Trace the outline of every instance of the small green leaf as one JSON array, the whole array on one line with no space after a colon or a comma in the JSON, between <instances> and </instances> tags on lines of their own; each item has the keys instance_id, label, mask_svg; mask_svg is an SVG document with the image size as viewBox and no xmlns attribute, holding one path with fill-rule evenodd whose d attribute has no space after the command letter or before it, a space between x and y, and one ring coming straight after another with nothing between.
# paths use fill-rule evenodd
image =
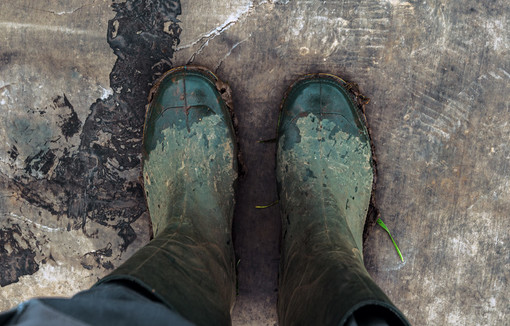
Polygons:
<instances>
[{"instance_id":1,"label":"small green leaf","mask_svg":"<svg viewBox=\"0 0 510 326\"><path fill-rule=\"evenodd\" d=\"M403 263L404 261L404 260L400 250L391 234L389 230L382 220L380 219L382 218L378 218L376 222L387 232L390 238L393 243L396 250Z\"/></svg>"},{"instance_id":2,"label":"small green leaf","mask_svg":"<svg viewBox=\"0 0 510 326\"><path fill-rule=\"evenodd\" d=\"M258 139L257 143L272 143L276 142L277 139L275 138L271 138L273 139L259 140Z\"/></svg>"},{"instance_id":3,"label":"small green leaf","mask_svg":"<svg viewBox=\"0 0 510 326\"><path fill-rule=\"evenodd\" d=\"M268 205L265 205L255 206L256 209L263 209L268 208L275 205L279 202L277 199L276 201Z\"/></svg>"}]
</instances>

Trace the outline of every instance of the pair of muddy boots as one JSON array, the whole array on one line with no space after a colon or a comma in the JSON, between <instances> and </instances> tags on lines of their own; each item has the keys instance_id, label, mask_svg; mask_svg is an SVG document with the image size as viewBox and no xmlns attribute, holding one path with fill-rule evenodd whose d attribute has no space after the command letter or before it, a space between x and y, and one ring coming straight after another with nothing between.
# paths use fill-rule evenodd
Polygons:
<instances>
[{"instance_id":1,"label":"pair of muddy boots","mask_svg":"<svg viewBox=\"0 0 510 326\"><path fill-rule=\"evenodd\" d=\"M290 88L283 103L278 127L277 176L283 230L278 309L279 325L407 325L405 318L374 282L364 268L362 254L362 234L372 189L373 175L371 148L367 130L341 80L333 75L316 74L303 77ZM208 70L196 67L180 67L167 72L156 85L150 95L143 136L143 176L145 192L155 238L100 283L122 280L135 282L186 319L198 325L231 325L230 314L236 297L235 260L231 234L234 205L234 188L237 176L237 148L231 114L230 89Z\"/></svg>"}]
</instances>

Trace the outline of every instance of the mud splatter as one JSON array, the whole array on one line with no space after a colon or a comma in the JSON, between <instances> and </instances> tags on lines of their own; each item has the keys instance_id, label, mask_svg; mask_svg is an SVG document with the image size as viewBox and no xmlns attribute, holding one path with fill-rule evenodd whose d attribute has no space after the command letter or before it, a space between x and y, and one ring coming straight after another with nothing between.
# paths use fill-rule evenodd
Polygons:
<instances>
[{"instance_id":1,"label":"mud splatter","mask_svg":"<svg viewBox=\"0 0 510 326\"><path fill-rule=\"evenodd\" d=\"M21 276L26 275L30 275L36 272L39 268L39 266L35 260L36 252L30 248L29 242L25 239L22 236L21 228L17 224L13 224L11 228L6 228L0 229L0 286L4 287L5 286L18 281Z\"/></svg>"},{"instance_id":2,"label":"mud splatter","mask_svg":"<svg viewBox=\"0 0 510 326\"><path fill-rule=\"evenodd\" d=\"M63 135L65 136L66 140L71 137L75 135L79 130L81 123L76 112L75 112L74 108L69 101L65 94L62 96L58 96L53 100L53 104L54 104L56 108L61 108L68 109L70 112L65 115L60 117L64 120L60 125L61 130Z\"/></svg>"},{"instance_id":3,"label":"mud splatter","mask_svg":"<svg viewBox=\"0 0 510 326\"><path fill-rule=\"evenodd\" d=\"M11 150L6 153L8 153L11 160L16 160L19 154L17 147L14 144L11 148Z\"/></svg>"},{"instance_id":4,"label":"mud splatter","mask_svg":"<svg viewBox=\"0 0 510 326\"><path fill-rule=\"evenodd\" d=\"M117 15L109 22L107 41L118 58L110 75L110 85L114 92L107 99L98 99L90 108L90 113L82 125L69 98L65 94L57 96L45 111L56 109L61 119L59 125L61 136L67 139L79 134L80 142L78 149L72 152L65 148L51 149L42 147L26 157L23 173L7 182L9 190L18 194L30 204L50 212L58 220L67 219L67 230L82 230L85 235L92 238L98 234L89 234L86 228L87 223L91 221L110 228L121 240L119 245L114 245L103 252L99 250L83 258L82 265L85 269L94 268L113 269L111 261L97 258L120 256L137 237L131 225L147 210L139 178L142 132L147 95L152 85L161 73L171 68L175 46L179 43L180 29L177 16L181 14L180 0L129 0L123 3L111 4ZM15 239L20 232L19 225L8 229L0 230L0 262L3 272L0 281L2 286L17 282L20 276L34 273L39 268L35 258L35 249L21 246ZM13 146L8 154L12 160L19 159L19 147ZM10 58L2 56L0 63ZM8 253L7 246L15 249ZM33 111L44 114L38 109Z\"/></svg>"}]
</instances>

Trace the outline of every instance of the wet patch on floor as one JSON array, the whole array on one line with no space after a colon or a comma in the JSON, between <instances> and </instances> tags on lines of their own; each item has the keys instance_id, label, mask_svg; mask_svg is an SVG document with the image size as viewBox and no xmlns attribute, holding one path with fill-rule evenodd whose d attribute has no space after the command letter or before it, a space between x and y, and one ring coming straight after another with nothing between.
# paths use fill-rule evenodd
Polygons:
<instances>
[{"instance_id":1,"label":"wet patch on floor","mask_svg":"<svg viewBox=\"0 0 510 326\"><path fill-rule=\"evenodd\" d=\"M85 271L94 270L95 279L117 266L136 239L141 229L147 228L136 221L142 217L147 225L146 206L140 181L141 138L148 92L159 75L172 67L172 57L181 32L177 16L181 14L180 0L134 0L121 3L112 3L116 16L108 22L107 42L118 58L110 74L110 86L113 92L105 89L106 95L91 105L85 119L81 119L75 108L73 95L61 93L51 98L46 106L29 108L4 124L10 147L3 156L7 159L0 171L1 199L7 203L0 210L6 217L0 229L0 260L2 270L0 284L3 288L19 281L20 277L37 273L40 264L66 265L65 260L74 257ZM2 52L0 58L1 63L9 64L16 55ZM77 237L85 243L81 249L77 243L66 244L64 239ZM1 85L0 93L10 85Z\"/></svg>"}]
</instances>

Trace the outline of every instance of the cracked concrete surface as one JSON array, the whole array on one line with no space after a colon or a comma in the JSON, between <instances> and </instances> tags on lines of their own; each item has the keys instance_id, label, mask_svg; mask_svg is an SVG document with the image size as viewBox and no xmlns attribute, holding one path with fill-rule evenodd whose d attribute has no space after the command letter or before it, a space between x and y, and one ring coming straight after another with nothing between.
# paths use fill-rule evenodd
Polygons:
<instances>
[{"instance_id":1,"label":"cracked concrete surface","mask_svg":"<svg viewBox=\"0 0 510 326\"><path fill-rule=\"evenodd\" d=\"M126 35L126 25L148 24L142 15L123 16L114 21L107 44L108 22L115 16L109 1L99 0L84 2L46 0L38 2L8 0L0 3L0 199L0 245L1 279L0 308L4 310L34 295L69 295L92 284L148 241L150 228L138 187L137 147L142 119L141 109L152 80L164 69L191 62L209 67L231 86L240 127L240 141L248 171L239 188L234 229L236 251L239 261L239 294L233 317L234 325L274 325L279 255L279 207L255 208L275 201L274 144L257 142L275 137L279 103L287 86L300 75L309 72L331 72L357 83L371 101L366 108L378 159L379 178L376 195L382 217L401 248L405 261L400 261L383 229L374 228L365 248L365 263L371 275L414 325L490 325L505 324L510 312L507 298L510 261L508 228L505 223L510 204L508 156L510 64L509 28L510 10L504 1L404 1L398 0L288 1L183 1L179 22L165 33L180 38L180 43L158 42L163 36L133 29ZM114 51L121 59L118 63L148 60L146 66L121 66L140 82L129 86L117 73ZM85 173L90 186L74 191L72 178L81 178L61 169L67 164ZM136 43L173 46L175 53L157 47L152 52L129 46ZM104 201L111 201L112 210L103 217ZM102 182L118 184L122 191L102 186ZM114 119L106 113L124 112ZM133 130L127 135L120 135L126 129Z\"/></svg>"},{"instance_id":2,"label":"cracked concrete surface","mask_svg":"<svg viewBox=\"0 0 510 326\"><path fill-rule=\"evenodd\" d=\"M234 3L225 2L219 3L216 1L206 1L198 3L183 2L183 8L184 12L200 12L201 16L192 17L188 20L182 23L183 31L181 39L181 44L175 50L180 51L187 49L191 54L186 64L192 64L195 59L213 39L220 35L238 23L244 20L260 6L268 2L267 1L241 1ZM200 9L205 7L213 10L204 12ZM231 48L235 48L238 44Z\"/></svg>"}]
</instances>

